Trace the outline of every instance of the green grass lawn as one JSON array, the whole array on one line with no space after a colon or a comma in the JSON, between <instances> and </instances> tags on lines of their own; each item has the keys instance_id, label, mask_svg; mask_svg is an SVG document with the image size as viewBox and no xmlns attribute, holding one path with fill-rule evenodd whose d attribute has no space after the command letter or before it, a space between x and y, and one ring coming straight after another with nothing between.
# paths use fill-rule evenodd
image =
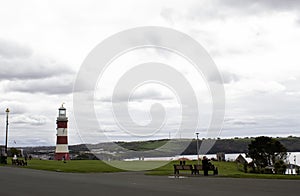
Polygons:
<instances>
[{"instance_id":1,"label":"green grass lawn","mask_svg":"<svg viewBox=\"0 0 300 196\"><path fill-rule=\"evenodd\" d=\"M28 166L25 167L28 168L42 170L54 171L71 172L89 173L94 172L119 172L123 170L118 169L104 163L105 162L94 160L79 160L67 161L65 164L63 161L47 160L38 160L35 159L28 161Z\"/></svg>"},{"instance_id":2,"label":"green grass lawn","mask_svg":"<svg viewBox=\"0 0 300 196\"><path fill-rule=\"evenodd\" d=\"M234 162L211 162L217 167L218 167L219 174L217 175L220 177L224 177L245 178L254 178L275 179L295 179L300 180L300 175L285 175L265 174L244 173L242 169L238 167L236 163ZM151 171L146 172L147 175L172 175L174 171L173 168L173 164L178 164L178 161L173 161L164 166ZM191 175L191 171L180 171L181 176L182 175ZM187 161L186 164L197 164L197 161ZM203 171L200 171L200 175L203 175ZM212 171L209 171L209 174L212 175Z\"/></svg>"},{"instance_id":3,"label":"green grass lawn","mask_svg":"<svg viewBox=\"0 0 300 196\"><path fill-rule=\"evenodd\" d=\"M105 172L124 172L127 170L143 171L150 167L157 166L161 167L145 172L146 175L173 175L173 164L178 164L178 161L174 161L170 162L166 161L111 161L112 165L117 166L114 167L101 161L97 160L72 160L65 163L61 161L49 160L39 160L35 159L31 160L28 160L28 166L23 167L32 169L53 171L66 172L88 173ZM300 180L300 175L295 176L293 175L284 175L262 174L244 173L241 168L238 168L236 163L232 162L213 162L214 166L218 167L219 175L217 176L224 177L247 178L257 178L280 179L296 179ZM189 175L192 173L189 171L180 171L180 175ZM186 164L197 164L197 161L187 161ZM8 161L8 166L11 166L11 158ZM204 175L202 171L200 171L200 175ZM120 167L126 170L119 169L116 167ZM210 171L211 176L213 171ZM17 167L22 167L20 166L14 166Z\"/></svg>"},{"instance_id":4,"label":"green grass lawn","mask_svg":"<svg viewBox=\"0 0 300 196\"><path fill-rule=\"evenodd\" d=\"M90 173L101 172L113 172L136 171L144 171L148 169L148 168L152 168L159 167L167 163L168 162L162 161L114 161L108 162L111 164L106 164L105 162L97 160L71 160L64 163L63 161L47 160L32 159L27 161L28 165L26 166L11 166L11 158L9 158L7 166L27 168L41 170L55 171L64 172Z\"/></svg>"},{"instance_id":5,"label":"green grass lawn","mask_svg":"<svg viewBox=\"0 0 300 196\"><path fill-rule=\"evenodd\" d=\"M245 173L238 169L237 164L233 162L212 162L217 168L218 166L219 176L226 176L233 175L231 176L237 175L241 175L245 174ZM169 175L173 174L174 170L173 169L173 164L178 164L178 161L173 161L164 166L151 171L147 172L147 174L154 175ZM191 172L189 171L180 171L180 174L187 175L191 174ZM193 164L191 165L197 164L197 161L187 161L186 164ZM213 171L209 171L209 174L213 174ZM200 171L200 174L203 174L203 171Z\"/></svg>"},{"instance_id":6,"label":"green grass lawn","mask_svg":"<svg viewBox=\"0 0 300 196\"><path fill-rule=\"evenodd\" d=\"M97 160L77 160L67 161L65 164L63 161L47 160L32 159L27 161L28 165L26 166L12 166L11 163L11 158L8 159L8 166L26 168L41 170L55 171L64 172L73 172L82 173L103 172L121 172L122 170L111 166L104 163L104 162Z\"/></svg>"}]
</instances>

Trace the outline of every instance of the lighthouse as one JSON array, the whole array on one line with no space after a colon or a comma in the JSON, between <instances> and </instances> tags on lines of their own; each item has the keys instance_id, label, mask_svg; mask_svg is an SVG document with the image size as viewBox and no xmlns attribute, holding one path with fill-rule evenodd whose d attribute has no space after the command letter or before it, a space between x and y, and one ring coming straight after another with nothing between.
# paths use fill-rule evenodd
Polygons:
<instances>
[{"instance_id":1,"label":"lighthouse","mask_svg":"<svg viewBox=\"0 0 300 196\"><path fill-rule=\"evenodd\" d=\"M63 103L62 105L59 109L59 112L56 123L57 125L57 137L55 155L55 160L68 160L70 159L69 155L68 144L68 130L67 132L68 125L68 119L66 115L66 108L64 108Z\"/></svg>"}]
</instances>

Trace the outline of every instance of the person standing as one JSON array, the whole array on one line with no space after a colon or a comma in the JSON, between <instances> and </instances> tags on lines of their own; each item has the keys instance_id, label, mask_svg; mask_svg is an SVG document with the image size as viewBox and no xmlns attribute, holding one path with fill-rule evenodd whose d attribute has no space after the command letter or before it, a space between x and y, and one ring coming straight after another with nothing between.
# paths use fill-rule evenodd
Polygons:
<instances>
[{"instance_id":1,"label":"person standing","mask_svg":"<svg viewBox=\"0 0 300 196\"><path fill-rule=\"evenodd\" d=\"M209 165L209 161L206 156L204 156L202 162L202 167L204 172L204 176L208 176Z\"/></svg>"}]
</instances>

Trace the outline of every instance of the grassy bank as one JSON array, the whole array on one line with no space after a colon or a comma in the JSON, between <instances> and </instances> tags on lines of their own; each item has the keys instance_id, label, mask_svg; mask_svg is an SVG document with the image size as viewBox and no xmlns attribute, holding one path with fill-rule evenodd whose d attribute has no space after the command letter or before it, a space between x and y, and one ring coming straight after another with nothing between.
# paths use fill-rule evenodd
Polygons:
<instances>
[{"instance_id":1,"label":"grassy bank","mask_svg":"<svg viewBox=\"0 0 300 196\"><path fill-rule=\"evenodd\" d=\"M8 165L5 166L8 166L26 168L41 170L53 171L62 172L71 172L82 173L103 172L121 172L122 170L116 168L106 164L104 162L96 160L81 160L67 161L65 164L63 161L47 160L40 160L36 159L28 160L28 165L26 166L12 166L11 163L11 159L8 159Z\"/></svg>"},{"instance_id":2,"label":"grassy bank","mask_svg":"<svg viewBox=\"0 0 300 196\"><path fill-rule=\"evenodd\" d=\"M178 161L166 162L168 161L132 161L128 162L124 161L115 161L111 162L115 167L98 160L76 160L68 161L65 163L61 161L47 160L38 160L34 159L28 161L28 166L23 167L32 169L53 171L64 172L89 173L108 172L124 172L124 170L116 168L118 166L127 170L138 170L142 171L154 166L165 165L155 169L145 172L146 175L162 175L164 176L173 175L173 164L178 164ZM218 167L220 177L248 178L254 178L277 179L295 179L300 180L300 175L295 176L293 175L282 175L264 174L260 174L244 173L241 168L238 168L236 163L232 162L213 162L214 166ZM190 176L190 171L180 171L180 174ZM187 161L186 164L197 164L197 161ZM7 166L11 166L11 161L12 160L8 159L9 165ZM204 173L200 172L200 176Z\"/></svg>"},{"instance_id":3,"label":"grassy bank","mask_svg":"<svg viewBox=\"0 0 300 196\"><path fill-rule=\"evenodd\" d=\"M64 161L46 160L33 159L27 161L27 166L12 166L11 157L8 160L8 165L1 165L4 166L9 166L14 167L27 168L41 170L53 171L62 172L85 173L109 172L113 172L136 171L144 171L149 168L153 168L160 167L168 162L162 161L111 161L110 164L106 164L105 162L97 160L74 160L63 162ZM123 168L123 170L118 168Z\"/></svg>"},{"instance_id":4,"label":"grassy bank","mask_svg":"<svg viewBox=\"0 0 300 196\"><path fill-rule=\"evenodd\" d=\"M283 175L267 174L263 174L245 173L240 166L239 168L235 162L212 162L217 168L218 166L219 175L217 176L221 177L225 177L244 178L253 178L274 179L295 179L300 180L300 175ZM149 171L145 174L150 175L172 175L174 171L173 168L173 164L178 164L178 161L173 161L175 162L171 162L164 166L151 171ZM190 176L191 172L189 171L180 171L181 176L182 175L186 175ZM197 161L187 161L186 164L197 164ZM200 176L202 174L203 176L203 172L200 172ZM210 171L211 176L212 175L212 171Z\"/></svg>"}]
</instances>

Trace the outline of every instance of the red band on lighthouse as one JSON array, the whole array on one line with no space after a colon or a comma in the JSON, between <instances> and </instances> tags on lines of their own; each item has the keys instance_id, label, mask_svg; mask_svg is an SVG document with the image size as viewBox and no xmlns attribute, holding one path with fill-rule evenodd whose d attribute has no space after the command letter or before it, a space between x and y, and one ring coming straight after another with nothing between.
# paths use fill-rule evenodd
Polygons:
<instances>
[{"instance_id":1,"label":"red band on lighthouse","mask_svg":"<svg viewBox=\"0 0 300 196\"><path fill-rule=\"evenodd\" d=\"M57 136L57 144L68 144L68 140L67 136Z\"/></svg>"},{"instance_id":2,"label":"red band on lighthouse","mask_svg":"<svg viewBox=\"0 0 300 196\"><path fill-rule=\"evenodd\" d=\"M57 128L67 128L67 122L69 121L57 121Z\"/></svg>"}]
</instances>

